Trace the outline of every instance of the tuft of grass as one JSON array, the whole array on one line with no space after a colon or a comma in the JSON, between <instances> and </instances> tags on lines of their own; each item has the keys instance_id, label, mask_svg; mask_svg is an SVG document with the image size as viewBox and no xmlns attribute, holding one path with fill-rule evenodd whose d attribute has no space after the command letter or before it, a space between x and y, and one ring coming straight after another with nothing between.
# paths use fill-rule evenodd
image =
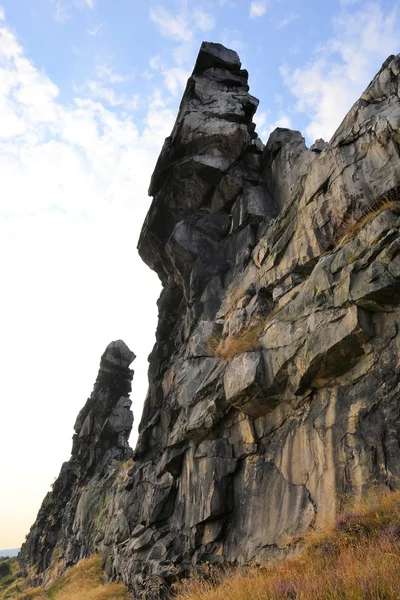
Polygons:
<instances>
[{"instance_id":1,"label":"tuft of grass","mask_svg":"<svg viewBox=\"0 0 400 600\"><path fill-rule=\"evenodd\" d=\"M310 534L304 541L304 548L301 554L282 563L258 568L239 569L235 572L215 574L205 579L184 580L175 586L174 595L175 600L391 600L400 599L400 492L381 494L372 501L353 504L324 532Z\"/></svg>"},{"instance_id":2,"label":"tuft of grass","mask_svg":"<svg viewBox=\"0 0 400 600\"><path fill-rule=\"evenodd\" d=\"M131 458L126 461L120 463L118 470L117 477L116 477L118 484L122 485L123 484L127 481L129 476L128 475L129 471L133 468L134 462L132 458Z\"/></svg>"},{"instance_id":3,"label":"tuft of grass","mask_svg":"<svg viewBox=\"0 0 400 600\"><path fill-rule=\"evenodd\" d=\"M359 233L364 227L375 219L378 215L387 210L397 213L400 213L400 193L399 188L397 188L388 192L385 196L372 206L368 208L358 217L353 213L345 220L336 235L335 246L339 247L344 245Z\"/></svg>"},{"instance_id":4,"label":"tuft of grass","mask_svg":"<svg viewBox=\"0 0 400 600\"><path fill-rule=\"evenodd\" d=\"M122 584L116 583L104 584L101 566L101 556L95 555L83 560L63 573L60 578L46 586L34 588L29 587L29 583L26 579L16 578L8 587L3 589L0 586L0 600L128 600L127 588Z\"/></svg>"},{"instance_id":5,"label":"tuft of grass","mask_svg":"<svg viewBox=\"0 0 400 600\"><path fill-rule=\"evenodd\" d=\"M236 356L243 353L255 350L261 347L259 339L263 332L265 325L265 320L250 324L246 329L236 336L229 336L225 338L214 336L209 340L209 353L223 360L231 360Z\"/></svg>"}]
</instances>

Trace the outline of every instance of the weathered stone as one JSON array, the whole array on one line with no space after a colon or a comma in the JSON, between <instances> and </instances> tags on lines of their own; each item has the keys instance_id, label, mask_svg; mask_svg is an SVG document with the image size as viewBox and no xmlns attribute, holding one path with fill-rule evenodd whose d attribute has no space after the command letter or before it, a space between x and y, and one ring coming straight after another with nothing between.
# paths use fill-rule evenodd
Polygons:
<instances>
[{"instance_id":1,"label":"weathered stone","mask_svg":"<svg viewBox=\"0 0 400 600\"><path fill-rule=\"evenodd\" d=\"M321 138L318 138L310 148L311 151L319 153L323 151L329 144L326 142Z\"/></svg>"},{"instance_id":2,"label":"weathered stone","mask_svg":"<svg viewBox=\"0 0 400 600\"><path fill-rule=\"evenodd\" d=\"M139 253L162 280L156 343L149 360L149 386L134 456L126 444L132 423L129 407L131 353L120 342L107 349L92 396L78 417L72 455L43 505L21 553L25 564L44 582L55 547L65 567L92 552L102 552L106 576L126 582L135 597L152 599L165 596L165 583L198 567L200 562L240 564L285 556L287 537L294 539L336 515L339 495L357 495L377 482L395 489L400 482L400 382L398 372L400 349L400 222L398 205L400 185L400 56L389 58L327 144L320 139L309 150L301 133L278 127L263 146L252 119L258 102L248 93L247 76L236 53L216 44L204 43L186 88L175 125L163 147L149 188L153 199L139 240Z\"/></svg>"},{"instance_id":3,"label":"weathered stone","mask_svg":"<svg viewBox=\"0 0 400 600\"><path fill-rule=\"evenodd\" d=\"M108 345L101 359L99 372L91 395L77 417L71 457L62 467L59 475L45 499L34 524L21 551L21 558L26 567L34 561L40 574L50 566L52 555L56 548L64 558L66 566L74 563L81 558L104 548L104 537L108 533L105 524L108 518L109 502L114 493L111 489L114 478L104 477L108 470L131 458L134 453L127 442L132 428L133 418L129 396L133 374L129 367L135 356L121 339ZM114 531L113 539L120 541L129 537L129 527L121 511L117 511L113 525Z\"/></svg>"},{"instance_id":4,"label":"weathered stone","mask_svg":"<svg viewBox=\"0 0 400 600\"><path fill-rule=\"evenodd\" d=\"M236 357L232 360L227 369L224 376L224 385L225 395L228 402L237 408L250 416L255 417L261 416L269 413L277 406L278 402L275 398L269 398L266 391L265 376L263 357L261 352L247 352Z\"/></svg>"}]
</instances>

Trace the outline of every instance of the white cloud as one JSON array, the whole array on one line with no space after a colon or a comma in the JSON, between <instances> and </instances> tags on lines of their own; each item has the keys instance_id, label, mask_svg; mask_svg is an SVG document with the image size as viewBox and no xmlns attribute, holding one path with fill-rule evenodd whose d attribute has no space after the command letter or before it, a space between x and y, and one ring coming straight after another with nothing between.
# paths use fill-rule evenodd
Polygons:
<instances>
[{"instance_id":1,"label":"white cloud","mask_svg":"<svg viewBox=\"0 0 400 600\"><path fill-rule=\"evenodd\" d=\"M150 20L157 25L162 35L169 37L178 41L188 41L192 39L193 35L192 30L184 14L171 15L165 8L159 6L156 8L150 8L149 14Z\"/></svg>"},{"instance_id":2,"label":"white cloud","mask_svg":"<svg viewBox=\"0 0 400 600\"><path fill-rule=\"evenodd\" d=\"M273 121L269 121L267 112L263 111L256 114L255 118L257 127L257 132L260 137L264 143L266 143L270 134L278 127L287 128L292 128L292 123L290 117L287 115L282 113L278 118Z\"/></svg>"},{"instance_id":3,"label":"white cloud","mask_svg":"<svg viewBox=\"0 0 400 600\"><path fill-rule=\"evenodd\" d=\"M377 71L383 61L398 48L399 19L396 10L385 14L379 3L373 2L350 15L345 11L334 21L335 35L324 46L319 48L313 61L302 68L298 68L293 71L286 67L280 69L285 81L297 100L297 110L306 113L310 120L306 132L310 142L319 137L330 138L352 105L358 98L368 83L372 73Z\"/></svg>"},{"instance_id":4,"label":"white cloud","mask_svg":"<svg viewBox=\"0 0 400 600\"><path fill-rule=\"evenodd\" d=\"M172 14L163 7L159 6L155 8L150 8L149 13L150 20L156 25L163 36L171 38L178 42L183 42L183 46L186 50L185 45L194 39L194 32L199 31L204 32L213 30L215 26L215 18L209 13L200 9L195 9L190 11L184 10L176 14Z\"/></svg>"},{"instance_id":5,"label":"white cloud","mask_svg":"<svg viewBox=\"0 0 400 600\"><path fill-rule=\"evenodd\" d=\"M4 21L5 17L5 13L4 8L0 6L0 21Z\"/></svg>"},{"instance_id":6,"label":"white cloud","mask_svg":"<svg viewBox=\"0 0 400 600\"><path fill-rule=\"evenodd\" d=\"M64 22L70 19L70 13L66 5L63 1L64 0L58 0L55 2L54 19L58 22Z\"/></svg>"},{"instance_id":7,"label":"white cloud","mask_svg":"<svg viewBox=\"0 0 400 600\"><path fill-rule=\"evenodd\" d=\"M102 85L99 81L93 80L87 82L85 87L83 88L93 99L104 100L109 105L113 107L121 106L131 110L138 108L140 101L140 96L137 94L132 94L128 95L124 93L117 93L113 88Z\"/></svg>"},{"instance_id":8,"label":"white cloud","mask_svg":"<svg viewBox=\"0 0 400 600\"><path fill-rule=\"evenodd\" d=\"M127 74L123 75L119 73L115 72L113 68L105 64L96 66L96 74L102 81L114 84L115 83L122 83L127 82L133 79L133 74Z\"/></svg>"},{"instance_id":9,"label":"white cloud","mask_svg":"<svg viewBox=\"0 0 400 600\"><path fill-rule=\"evenodd\" d=\"M54 19L58 22L65 22L71 18L71 11L75 8L83 9L83 8L87 7L93 10L95 7L95 0L51 0L55 7L54 10Z\"/></svg>"},{"instance_id":10,"label":"white cloud","mask_svg":"<svg viewBox=\"0 0 400 600\"><path fill-rule=\"evenodd\" d=\"M299 19L299 15L292 12L288 13L277 25L277 29L281 29L287 26L297 19Z\"/></svg>"},{"instance_id":11,"label":"white cloud","mask_svg":"<svg viewBox=\"0 0 400 600\"><path fill-rule=\"evenodd\" d=\"M92 28L91 28L87 31L88 35L92 36L96 36L100 31L102 29L103 25L104 24L100 23Z\"/></svg>"},{"instance_id":12,"label":"white cloud","mask_svg":"<svg viewBox=\"0 0 400 600\"><path fill-rule=\"evenodd\" d=\"M241 59L244 60L243 52L246 47L246 43L243 41L241 32L239 30L235 29L224 28L221 35L221 41L224 46L234 50L241 53Z\"/></svg>"},{"instance_id":13,"label":"white cloud","mask_svg":"<svg viewBox=\"0 0 400 600\"><path fill-rule=\"evenodd\" d=\"M102 64L97 66L95 70L98 79L89 80L82 87L75 89L79 93L83 93L96 100L104 100L110 107L123 107L130 110L138 108L140 101L140 95L134 94L115 89L115 85L126 84L134 79L133 74L126 74L122 75L106 64Z\"/></svg>"},{"instance_id":14,"label":"white cloud","mask_svg":"<svg viewBox=\"0 0 400 600\"><path fill-rule=\"evenodd\" d=\"M194 10L194 21L198 29L202 31L208 31L212 30L215 26L215 20L213 16L201 10Z\"/></svg>"},{"instance_id":15,"label":"white cloud","mask_svg":"<svg viewBox=\"0 0 400 600\"><path fill-rule=\"evenodd\" d=\"M164 84L168 91L175 96L183 92L190 74L190 71L181 67L169 67L164 61L159 53L150 59L149 64L150 68L160 71L162 73L164 80Z\"/></svg>"},{"instance_id":16,"label":"white cloud","mask_svg":"<svg viewBox=\"0 0 400 600\"><path fill-rule=\"evenodd\" d=\"M163 71L164 77L164 81L165 85L170 92L175 95L182 92L191 73L186 70L178 67L172 67Z\"/></svg>"},{"instance_id":17,"label":"white cloud","mask_svg":"<svg viewBox=\"0 0 400 600\"><path fill-rule=\"evenodd\" d=\"M267 0L253 0L250 5L250 17L253 18L257 18L261 17L266 13L268 6Z\"/></svg>"},{"instance_id":18,"label":"white cloud","mask_svg":"<svg viewBox=\"0 0 400 600\"><path fill-rule=\"evenodd\" d=\"M2 423L7 424L0 439L0 453L4 456L13 445L13 462L3 461L1 479L7 493L0 496L1 547L15 547L21 543L53 478L70 453L73 424L76 416L92 389L102 351L111 340L121 338L138 354L132 399L137 426L147 386L147 356L153 343L156 320L156 300L159 290L159 280L138 258L135 246L150 201L147 195L149 180L164 139L171 131L175 115L160 92L156 92L149 100L144 122L136 122L129 113L109 110L104 102L81 93L68 106L59 99L57 86L26 57L13 32L5 26L0 26L0 113L1 117L0 164L2 195L0 218L0 255L9 257L0 266L2 292L0 363L2 367L2 391L7 400L2 408ZM117 74L107 68L99 71L105 79L118 78ZM15 444L15 427L24 444ZM26 448L30 449L30 462L26 464ZM31 490L27 503L25 489Z\"/></svg>"}]
</instances>

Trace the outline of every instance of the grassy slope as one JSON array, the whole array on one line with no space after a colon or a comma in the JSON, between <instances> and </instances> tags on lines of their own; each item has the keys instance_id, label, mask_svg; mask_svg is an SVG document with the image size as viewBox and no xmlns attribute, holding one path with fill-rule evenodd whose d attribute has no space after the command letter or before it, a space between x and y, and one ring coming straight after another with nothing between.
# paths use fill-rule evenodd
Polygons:
<instances>
[{"instance_id":1,"label":"grassy slope","mask_svg":"<svg viewBox=\"0 0 400 600\"><path fill-rule=\"evenodd\" d=\"M222 576L215 572L206 579L185 580L175 587L175 600L400 600L400 491L367 500L369 501L344 513L331 528L323 533L312 533L305 541L305 548L300 555L283 563L263 568L242 569ZM68 570L58 579L45 588L30 589L25 580L18 578L18 564L15 558L10 560L11 574L0 580L0 600L127 600L127 591L123 585L114 583L106 585L102 584L101 560L100 556L93 556Z\"/></svg>"},{"instance_id":2,"label":"grassy slope","mask_svg":"<svg viewBox=\"0 0 400 600\"><path fill-rule=\"evenodd\" d=\"M101 557L93 556L82 561L67 571L58 579L45 588L29 588L27 581L18 577L19 566L15 559L11 559L10 564L12 571L12 577L0 579L0 600L124 600L128 598L126 588L121 584L112 583L108 584L102 584Z\"/></svg>"},{"instance_id":3,"label":"grassy slope","mask_svg":"<svg viewBox=\"0 0 400 600\"><path fill-rule=\"evenodd\" d=\"M334 527L322 534L313 534L308 537L304 551L297 557L267 568L240 570L220 578L217 574L208 581L202 579L182 582L177 588L176 595L177 600L374 600L400 600L400 492L394 492L354 508L341 516Z\"/></svg>"}]
</instances>

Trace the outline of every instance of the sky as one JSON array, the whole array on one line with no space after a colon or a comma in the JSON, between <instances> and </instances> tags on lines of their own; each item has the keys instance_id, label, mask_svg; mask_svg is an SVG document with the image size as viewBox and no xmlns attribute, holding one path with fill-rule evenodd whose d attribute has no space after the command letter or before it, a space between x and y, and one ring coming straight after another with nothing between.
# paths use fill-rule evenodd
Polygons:
<instances>
[{"instance_id":1,"label":"sky","mask_svg":"<svg viewBox=\"0 0 400 600\"><path fill-rule=\"evenodd\" d=\"M1 431L0 440L0 548L20 547L62 463L70 457L74 420L91 392L101 356L109 341L122 338L137 355L132 396L135 421L131 442L134 446L147 386L147 358L154 342L160 285L156 276L140 261L136 249L140 229L151 201L146 190L164 139L170 133L186 81L203 40L219 42L237 51L250 75L250 92L261 100L254 122L264 143L275 126L302 130L308 144L321 137L328 140L388 55L399 53L400 0L57 0L0 0L0 336Z\"/></svg>"}]
</instances>

